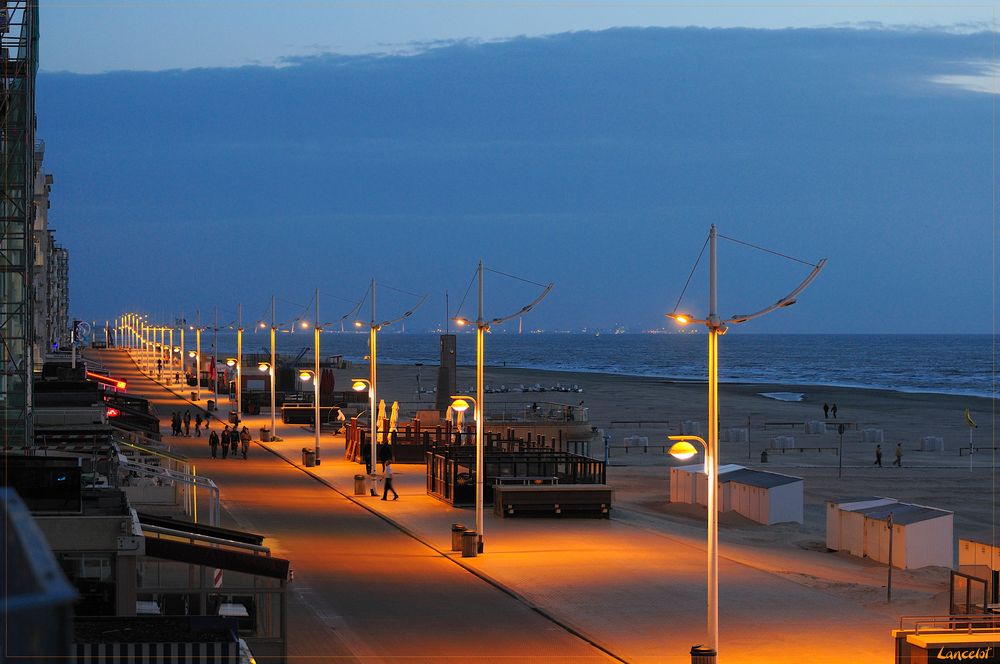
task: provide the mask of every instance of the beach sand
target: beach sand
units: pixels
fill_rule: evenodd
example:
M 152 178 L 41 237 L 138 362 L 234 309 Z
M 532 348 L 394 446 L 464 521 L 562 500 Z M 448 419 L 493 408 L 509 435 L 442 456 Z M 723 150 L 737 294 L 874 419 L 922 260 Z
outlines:
M 721 442 L 721 462 L 804 477 L 805 523 L 761 526 L 735 514 L 724 515 L 720 523 L 721 555 L 763 567 L 796 581 L 858 599 L 864 605 L 878 608 L 884 604 L 884 566 L 842 553 L 825 552 L 825 501 L 834 497 L 883 496 L 955 512 L 954 537 L 993 538 L 996 480 L 994 450 L 987 449 L 970 456 L 959 456 L 959 448 L 968 447 L 970 430 L 962 413 L 968 407 L 980 427 L 972 431 L 975 446 L 994 447 L 992 401 L 982 398 L 820 386 L 720 384 L 720 429 L 750 426 L 750 444 Z M 615 487 L 615 517 L 688 534 L 704 532 L 704 508 L 669 504 L 669 466 L 696 463 L 675 461 L 660 448 L 622 450 L 618 447 L 625 436 L 647 436 L 651 444 L 664 442 L 667 435 L 679 433 L 682 421 L 706 422 L 706 385 L 653 378 L 493 367 L 486 370 L 487 385 L 579 385 L 583 393 L 563 392 L 487 394 L 487 412 L 505 402 L 514 405 L 548 402 L 587 406 L 591 425 L 612 437 L 607 481 Z M 947 614 L 948 573 L 944 568 L 894 571 L 894 605 L 883 607 L 888 615 Z M 424 390 L 434 385 L 437 366 L 379 365 L 379 399 L 400 401 L 404 418 L 420 401 L 432 407 L 434 394 L 416 394 L 418 368 Z M 837 477 L 839 436 L 834 428 L 823 434 L 804 434 L 802 423 L 824 419 L 823 403 L 838 404 L 838 422 L 844 422 L 842 479 Z M 794 435 L 797 445 L 830 450 L 771 452 L 767 464 L 759 456 L 772 437 Z M 862 429 L 877 428 L 884 430 L 883 467 L 874 467 L 875 443 L 862 443 Z M 367 376 L 366 364 L 336 372 L 338 390 L 353 376 Z M 919 452 L 922 436 L 943 437 L 944 452 Z M 458 368 L 459 391 L 471 389 L 475 374 L 473 366 Z M 776 392 L 803 393 L 801 402 L 781 401 L 759 395 Z M 604 458 L 602 437 L 596 434 L 590 448 L 591 457 Z M 895 444 L 903 443 L 902 468 L 893 467 Z M 766 425 L 770 422 L 799 422 L 798 429 Z M 667 421 L 650 425 L 617 424 L 613 421 Z

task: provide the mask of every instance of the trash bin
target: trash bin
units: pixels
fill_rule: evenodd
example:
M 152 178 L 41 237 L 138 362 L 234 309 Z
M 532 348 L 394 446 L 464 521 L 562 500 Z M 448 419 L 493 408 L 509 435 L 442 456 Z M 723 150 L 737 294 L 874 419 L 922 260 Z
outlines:
M 232 424 L 239 424 L 239 414 L 234 410 L 229 410 L 228 421 Z
M 193 391 L 190 394 L 190 400 L 192 401 L 196 401 L 197 399 L 197 392 Z
M 717 658 L 717 653 L 713 649 L 697 645 L 692 647 L 690 651 L 691 659 L 691 664 L 716 664 Z
M 315 451 L 307 448 L 302 448 L 302 462 L 305 467 L 314 467 L 316 464 L 316 458 Z
M 206 406 L 208 411 L 215 411 L 216 409 L 216 404 L 215 400 L 208 400 L 207 402 L 207 406 Z
M 768 461 L 768 454 L 767 449 L 763 449 L 761 453 L 760 459 L 761 463 L 767 463 Z
M 478 541 L 478 533 L 473 530 L 465 530 L 461 536 L 462 540 L 461 553 L 461 557 L 477 557 Z
M 462 549 L 462 538 L 463 534 L 466 530 L 466 528 L 463 524 L 453 523 L 451 529 L 452 536 L 451 539 L 451 551 L 458 551 Z
M 365 495 L 365 475 L 361 474 L 356 474 L 354 477 L 354 495 Z
M 269 429 L 265 427 L 260 429 L 260 440 L 265 443 L 270 442 L 271 438 Z

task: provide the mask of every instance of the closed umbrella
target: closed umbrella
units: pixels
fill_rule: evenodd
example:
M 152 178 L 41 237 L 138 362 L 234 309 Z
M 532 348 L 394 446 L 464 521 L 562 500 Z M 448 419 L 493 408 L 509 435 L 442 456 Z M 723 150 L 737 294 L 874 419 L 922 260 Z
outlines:
M 394 401 L 391 407 L 390 413 L 389 432 L 397 432 L 397 422 L 399 407 L 398 402 Z

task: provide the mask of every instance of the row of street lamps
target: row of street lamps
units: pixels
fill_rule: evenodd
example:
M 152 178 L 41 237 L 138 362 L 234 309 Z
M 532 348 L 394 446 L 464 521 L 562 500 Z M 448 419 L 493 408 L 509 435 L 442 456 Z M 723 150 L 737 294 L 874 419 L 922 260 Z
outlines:
M 707 520 L 707 647 L 695 646 L 691 651 L 693 660 L 707 664 L 716 661 L 718 650 L 718 433 L 718 338 L 725 334 L 730 324 L 742 323 L 795 303 L 795 299 L 816 277 L 825 265 L 826 259 L 821 259 L 797 288 L 774 304 L 753 314 L 735 316 L 723 321 L 717 312 L 717 228 L 712 224 L 707 242 L 709 246 L 709 310 L 707 318 L 701 319 L 675 311 L 666 315 L 682 326 L 693 323 L 704 324 L 708 329 L 708 440 L 689 435 L 668 436 L 674 443 L 669 452 L 678 459 L 690 459 L 698 452 L 692 443 L 703 446 L 708 489 Z M 473 321 L 462 318 L 454 319 L 461 325 L 476 325 L 476 396 L 452 395 L 452 408 L 457 412 L 465 412 L 471 403 L 474 408 L 476 457 L 476 525 L 478 553 L 484 552 L 484 530 L 483 507 L 484 475 L 483 419 L 484 405 L 484 336 L 491 326 L 527 313 L 551 291 L 553 284 L 549 284 L 535 300 L 512 315 L 486 321 L 483 315 L 483 264 L 480 260 L 477 269 L 478 291 L 477 319 Z M 369 327 L 369 377 L 353 379 L 352 388 L 357 391 L 368 391 L 370 423 L 370 473 L 374 475 L 377 459 L 378 417 L 375 410 L 377 395 L 377 331 L 395 321 L 375 322 L 375 280 L 371 284 L 371 319 Z M 317 290 L 315 370 L 300 371 L 300 379 L 313 382 L 315 407 L 316 459 L 319 464 L 320 440 L 319 386 L 319 341 L 318 294 Z M 151 328 L 133 314 L 128 314 L 126 329 L 132 334 L 129 340 L 146 339 L 145 332 Z M 272 432 L 274 428 L 274 330 L 272 297 L 271 363 L 261 362 L 259 368 L 270 373 L 272 397 Z M 143 334 L 135 332 L 141 323 Z M 198 352 L 200 357 L 200 327 L 199 331 Z M 410 316 L 411 310 L 397 320 Z M 238 340 L 238 355 L 242 356 Z

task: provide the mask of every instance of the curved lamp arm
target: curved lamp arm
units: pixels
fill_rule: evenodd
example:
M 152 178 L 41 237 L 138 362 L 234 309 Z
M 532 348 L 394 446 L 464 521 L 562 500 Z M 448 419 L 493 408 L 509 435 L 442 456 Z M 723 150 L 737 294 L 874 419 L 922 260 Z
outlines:
M 755 313 L 740 315 L 735 315 L 725 322 L 735 324 L 742 323 L 764 315 L 779 308 L 790 306 L 796 302 L 795 298 L 811 284 L 826 264 L 827 259 L 823 258 L 816 265 L 806 278 L 800 283 L 798 287 L 772 305 Z

